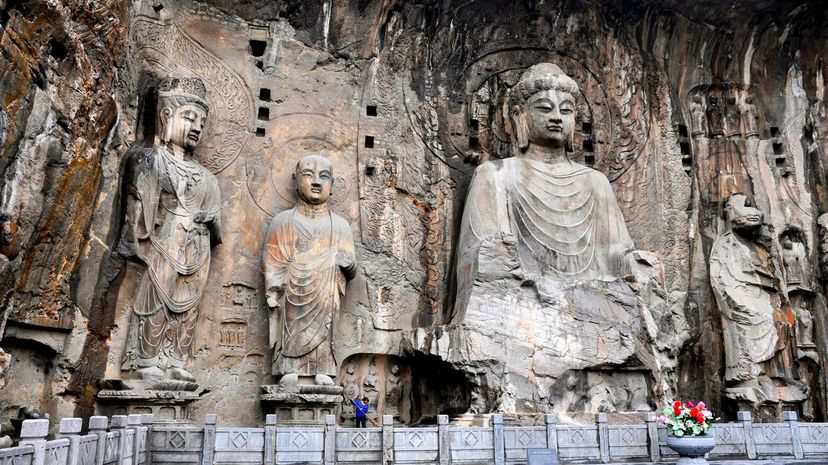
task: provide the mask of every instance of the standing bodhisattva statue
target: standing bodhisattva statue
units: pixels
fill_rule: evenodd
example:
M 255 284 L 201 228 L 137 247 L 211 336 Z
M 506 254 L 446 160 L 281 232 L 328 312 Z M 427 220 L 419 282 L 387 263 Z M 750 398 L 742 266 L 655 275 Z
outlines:
M 298 194 L 298 202 L 294 207 L 275 216 L 269 226 L 263 253 L 264 279 L 268 305 L 272 311 L 270 321 L 270 342 L 274 352 L 272 372 L 282 384 L 306 383 L 312 379 L 316 384 L 330 385 L 337 369 L 332 346 L 332 326 L 346 289 L 346 281 L 354 278 L 356 269 L 355 252 L 350 225 L 345 219 L 330 211 L 329 202 L 333 178 L 333 167 L 329 160 L 319 155 L 311 155 L 303 158 L 297 163 L 294 175 Z
M 210 265 L 211 247 L 221 242 L 220 229 L 220 192 L 216 177 L 190 156 L 201 139 L 208 112 L 205 86 L 198 77 L 176 77 L 167 79 L 160 85 L 158 99 L 157 132 L 154 146 L 139 153 L 132 159 L 127 184 L 127 208 L 121 250 L 125 255 L 136 257 L 147 267 L 136 291 L 133 304 L 134 324 L 121 369 L 135 372 L 138 378 L 147 382 L 173 380 L 192 383 L 196 380 L 185 368 L 194 335 L 198 306 L 207 281 Z
M 458 294 L 454 322 L 461 321 L 474 284 L 480 245 L 488 239 L 516 244 L 524 279 L 538 283 L 547 275 L 569 280 L 611 280 L 624 275 L 626 254 L 634 248 L 609 180 L 600 172 L 572 161 L 567 156 L 566 147 L 573 139 L 578 85 L 555 64 L 541 63 L 528 69 L 511 91 L 509 103 L 512 126 L 513 158 L 485 162 L 476 169 L 467 197 L 460 233 L 457 275 Z

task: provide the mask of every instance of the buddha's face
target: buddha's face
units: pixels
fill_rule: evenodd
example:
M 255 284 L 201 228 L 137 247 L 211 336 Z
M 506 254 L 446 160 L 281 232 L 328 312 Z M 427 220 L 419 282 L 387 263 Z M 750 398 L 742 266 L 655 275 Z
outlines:
M 191 151 L 197 146 L 200 141 L 206 121 L 207 113 L 203 107 L 195 104 L 184 104 L 174 109 L 166 123 L 164 131 L 167 142 L 185 149 Z
M 556 148 L 564 146 L 567 140 L 571 140 L 574 131 L 576 106 L 574 97 L 567 92 L 555 90 L 548 90 L 536 93 L 527 100 L 526 105 L 528 129 L 528 139 L 530 143 L 542 146 L 548 146 Z
M 752 207 L 748 199 L 743 194 L 734 194 L 729 199 L 725 210 L 728 220 L 731 222 L 733 229 L 742 230 L 747 230 L 754 229 L 762 225 L 763 214 L 757 209 Z
M 329 161 L 323 157 L 311 156 L 302 159 L 297 165 L 296 171 L 294 177 L 298 190 L 299 196 L 305 201 L 314 205 L 319 205 L 325 203 L 329 200 L 333 178 L 332 171 L 332 167 Z

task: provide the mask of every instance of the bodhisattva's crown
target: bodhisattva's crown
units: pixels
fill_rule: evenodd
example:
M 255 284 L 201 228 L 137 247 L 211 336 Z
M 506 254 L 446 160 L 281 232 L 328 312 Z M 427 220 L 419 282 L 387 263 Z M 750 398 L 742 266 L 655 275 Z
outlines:
M 185 76 L 183 77 L 178 76 L 164 78 L 159 86 L 159 99 L 163 99 L 173 97 L 182 97 L 200 104 L 206 108 L 208 107 L 206 100 L 206 88 L 203 82 L 200 78 L 193 76 Z

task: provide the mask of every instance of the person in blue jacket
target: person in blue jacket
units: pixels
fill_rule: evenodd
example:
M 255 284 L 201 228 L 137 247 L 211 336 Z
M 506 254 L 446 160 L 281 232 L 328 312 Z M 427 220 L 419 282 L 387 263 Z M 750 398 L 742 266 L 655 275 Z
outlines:
M 355 426 L 358 428 L 366 428 L 366 415 L 370 409 L 369 404 L 369 400 L 367 397 L 363 397 L 361 401 L 358 399 L 349 398 L 350 401 L 354 408 L 355 414 Z

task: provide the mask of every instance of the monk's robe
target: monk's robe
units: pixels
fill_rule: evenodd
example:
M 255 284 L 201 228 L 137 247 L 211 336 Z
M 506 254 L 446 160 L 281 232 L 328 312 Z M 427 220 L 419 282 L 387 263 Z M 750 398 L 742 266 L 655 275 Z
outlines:
M 279 307 L 274 309 L 270 319 L 270 343 L 274 350 L 272 372 L 276 375 L 295 373 L 301 376 L 327 375 L 332 377 L 336 375 L 336 362 L 332 347 L 332 324 L 341 304 L 341 298 L 345 292 L 346 280 L 353 278 L 355 271 L 355 253 L 350 225 L 341 217 L 326 209 L 313 218 L 304 215 L 295 207 L 277 215 L 270 224 L 263 254 L 266 289 L 277 288 L 284 294 Z
M 551 164 L 529 159 L 509 158 L 483 163 L 475 172 L 467 197 L 458 244 L 457 289 L 454 323 L 462 320 L 475 280 L 480 244 L 487 239 L 500 240 L 504 237 L 514 236 L 523 275 L 528 279 L 539 279 L 546 276 L 569 280 L 612 280 L 624 275 L 625 253 L 634 247 L 608 179 L 600 172 L 573 162 Z

